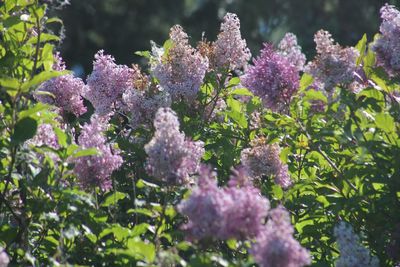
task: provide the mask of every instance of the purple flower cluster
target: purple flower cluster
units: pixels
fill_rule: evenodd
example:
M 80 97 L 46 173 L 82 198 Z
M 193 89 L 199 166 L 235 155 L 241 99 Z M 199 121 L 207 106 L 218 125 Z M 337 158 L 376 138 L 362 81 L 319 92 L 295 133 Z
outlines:
M 170 38 L 173 46 L 160 57 L 156 55 L 151 69 L 152 73 L 159 81 L 162 88 L 171 94 L 173 100 L 178 101 L 182 98 L 187 101 L 192 102 L 196 97 L 208 68 L 208 61 L 207 57 L 203 57 L 195 48 L 191 47 L 188 40 L 188 36 L 179 25 L 175 25 L 170 32 Z
M 215 235 L 218 231 L 220 222 L 220 210 L 223 205 L 221 195 L 221 191 L 218 187 L 217 183 L 216 174 L 208 166 L 202 165 L 199 169 L 199 176 L 197 182 L 197 187 L 192 192 L 189 199 L 182 201 L 178 206 L 178 210 L 189 218 L 188 222 L 183 227 L 183 229 L 186 233 L 188 239 L 192 241 L 215 237 Z
M 335 266 L 340 267 L 356 267 L 360 266 L 371 267 L 379 267 L 379 262 L 376 257 L 370 256 L 370 252 L 365 247 L 361 245 L 359 237 L 355 233 L 352 227 L 344 222 L 340 222 L 334 229 L 334 234 L 340 250 L 340 256 L 335 263 Z
M 83 81 L 79 78 L 74 77 L 72 74 L 68 74 L 57 77 L 51 79 L 45 82 L 40 86 L 36 92 L 35 97 L 38 101 L 45 103 L 54 105 L 61 109 L 62 112 L 68 112 L 72 113 L 76 116 L 80 116 L 86 112 L 86 108 L 83 103 L 82 95 L 86 89 L 86 86 Z M 65 64 L 60 56 L 57 54 L 55 55 L 56 61 L 53 67 L 54 70 L 61 71 L 65 70 Z
M 227 13 L 224 17 L 220 29 L 220 33 L 219 33 L 216 41 L 212 44 L 213 48 L 213 57 L 212 64 L 214 68 L 227 68 L 230 70 L 237 70 L 242 69 L 246 67 L 251 57 L 250 51 L 247 47 L 246 41 L 241 37 L 240 26 L 240 21 L 236 14 L 231 13 Z
M 0 267 L 6 267 L 8 266 L 10 262 L 10 258 L 9 257 L 4 249 L 0 247 Z
M 263 228 L 263 222 L 268 213 L 269 207 L 269 201 L 260 194 L 259 190 L 253 187 L 244 168 L 235 171 L 227 187 L 223 188 L 218 188 L 215 174 L 207 167 L 202 166 L 199 174 L 198 185 L 193 191 L 189 199 L 183 201 L 179 204 L 178 209 L 182 214 L 188 217 L 188 223 L 183 226 L 189 240 L 213 239 L 218 239 L 225 240 L 233 238 L 243 240 L 257 236 Z
M 152 86 L 150 82 L 149 83 L 150 78 L 142 73 L 137 65 L 133 65 L 132 69 L 134 70 L 133 79 L 133 87 L 127 90 L 123 93 L 120 105 L 121 109 L 130 119 L 130 126 L 135 129 L 141 125 L 151 123 L 157 110 L 162 107 L 169 107 L 171 104 L 171 100 L 169 94 L 159 90 L 158 86 Z
M 199 141 L 194 142 L 186 139 L 184 133 L 179 131 L 179 121 L 174 111 L 169 108 L 160 108 L 156 113 L 154 121 L 155 132 L 152 140 L 144 147 L 148 156 L 146 164 L 146 167 L 148 174 L 158 179 L 173 185 L 186 184 L 190 182 L 191 175 L 197 172 L 199 168 L 201 158 L 204 153 L 203 142 Z
M 112 186 L 111 175 L 113 171 L 117 169 L 122 165 L 123 161 L 122 157 L 119 154 L 119 150 L 111 148 L 110 144 L 106 144 L 106 139 L 103 133 L 107 129 L 106 118 L 94 115 L 91 119 L 90 124 L 85 124 L 82 128 L 80 136 L 78 138 L 78 144 L 85 149 L 94 148 L 98 150 L 98 155 L 85 156 L 76 158 L 73 160 L 75 164 L 74 171 L 78 178 L 82 187 L 85 188 L 91 188 L 98 186 L 103 190 L 108 191 Z
M 400 70 L 400 12 L 393 6 L 387 4 L 380 9 L 382 22 L 380 28 L 380 35 L 371 48 L 376 52 L 378 66 L 384 67 L 387 72 L 391 75 L 399 74 L 398 73 Z
M 264 138 L 258 138 L 252 142 L 252 147 L 245 149 L 241 152 L 241 163 L 248 169 L 252 176 L 256 179 L 260 179 L 264 176 L 274 176 L 275 183 L 286 189 L 293 183 L 289 175 L 288 170 L 288 166 L 281 161 L 280 156 L 280 147 L 276 144 L 266 144 Z
M 257 236 L 256 241 L 253 245 L 250 252 L 260 267 L 299 267 L 311 264 L 311 258 L 309 252 L 301 246 L 299 242 L 293 238 L 294 229 L 291 223 L 289 214 L 284 207 L 280 206 L 269 211 L 269 219 L 264 230 Z
M 58 139 L 53 129 L 52 125 L 48 124 L 40 124 L 35 135 L 30 142 L 30 143 L 35 145 L 36 146 L 42 146 L 44 145 L 54 149 L 58 149 L 59 147 Z
M 326 90 L 331 90 L 336 84 L 350 84 L 354 79 L 354 74 L 357 67 L 356 60 L 360 53 L 353 47 L 343 48 L 339 45 L 334 43 L 330 33 L 321 29 L 315 35 L 314 40 L 316 44 L 317 55 L 314 60 L 307 65 L 305 71 L 314 77 L 317 82 L 322 84 Z
M 290 63 L 291 64 L 295 66 L 298 71 L 303 71 L 306 62 L 306 58 L 297 42 L 297 36 L 292 33 L 286 33 L 284 37 L 280 42 L 278 45 L 278 52 L 286 58 L 287 58 Z
M 263 224 L 269 210 L 270 206 L 268 199 L 264 198 L 256 187 L 254 187 L 248 174 L 246 168 L 236 169 L 231 177 L 227 187 L 223 189 L 223 194 L 224 204 L 221 208 L 221 227 L 218 234 L 219 238 L 225 240 L 233 238 L 239 240 L 243 240 L 255 237 L 263 230 Z
M 293 94 L 296 92 L 299 86 L 299 73 L 296 66 L 291 64 L 288 58 L 287 58 L 280 53 L 274 50 L 273 46 L 269 44 L 264 44 L 264 47 L 261 51 L 260 56 L 253 60 L 254 65 L 249 67 L 245 73 L 241 78 L 243 85 L 250 89 L 255 95 L 261 97 L 265 106 L 275 111 L 280 111 L 286 107 L 289 103 Z
M 93 64 L 93 70 L 87 79 L 87 89 L 84 95 L 92 104 L 97 114 L 102 115 L 109 114 L 112 110 L 113 106 L 116 102 L 121 100 L 122 95 L 125 91 L 133 86 L 133 80 L 134 70 L 124 65 L 117 65 L 114 58 L 112 56 L 104 54 L 103 50 L 100 50 L 95 56 L 95 60 Z

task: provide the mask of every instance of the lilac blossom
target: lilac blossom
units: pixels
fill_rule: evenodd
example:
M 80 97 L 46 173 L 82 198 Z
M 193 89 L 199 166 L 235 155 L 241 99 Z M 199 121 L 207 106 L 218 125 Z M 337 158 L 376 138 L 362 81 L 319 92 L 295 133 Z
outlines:
M 215 172 L 213 172 L 209 166 L 202 165 L 199 170 L 199 176 L 197 180 L 197 185 L 193 190 L 189 198 L 181 202 L 178 206 L 178 211 L 188 217 L 188 221 L 182 228 L 185 232 L 188 240 L 193 241 L 204 239 L 213 238 L 220 229 L 221 217 L 221 210 L 223 206 L 222 197 L 222 192 L 218 186 Z
M 10 262 L 10 258 L 9 257 L 4 249 L 0 247 L 0 267 L 6 267 L 8 266 Z
M 195 241 L 208 238 L 223 240 L 234 238 L 239 240 L 243 240 L 257 236 L 263 229 L 263 224 L 268 212 L 270 206 L 268 199 L 263 197 L 258 189 L 253 186 L 250 178 L 245 168 L 235 169 L 227 187 L 222 188 L 218 188 L 215 175 L 209 168 L 202 167 L 200 173 L 197 186 L 193 191 L 189 199 L 185 200 L 178 206 L 178 210 L 188 217 L 188 223 L 183 226 L 189 240 Z
M 167 55 L 164 50 L 162 56 L 159 50 L 155 50 L 157 51 L 151 67 L 152 74 L 159 80 L 161 87 L 169 93 L 174 101 L 178 101 L 183 99 L 190 102 L 194 101 L 202 83 L 208 67 L 208 59 L 204 57 L 194 48 L 190 46 L 188 36 L 179 25 L 175 25 L 170 32 L 170 38 L 172 42 L 172 47 L 169 49 Z
M 204 153 L 203 142 L 199 141 L 194 142 L 186 138 L 184 134 L 179 131 L 179 121 L 174 111 L 169 108 L 160 108 L 156 113 L 154 121 L 155 132 L 151 141 L 145 145 L 145 150 L 148 156 L 146 164 L 146 168 L 149 175 L 153 176 L 158 179 L 173 185 L 186 184 L 190 182 L 191 176 L 198 171 L 201 158 Z
M 53 129 L 52 125 L 46 123 L 44 124 L 40 124 L 37 129 L 36 134 L 29 143 L 36 145 L 34 146 L 42 146 L 44 145 L 50 147 L 54 149 L 58 149 L 59 147 L 58 139 Z
M 76 116 L 80 116 L 86 112 L 86 108 L 83 103 L 82 95 L 86 89 L 86 86 L 83 81 L 79 78 L 74 77 L 71 73 L 53 78 L 43 83 L 38 89 L 35 94 L 35 98 L 39 101 L 47 104 L 51 104 L 56 106 L 60 108 L 61 112 L 68 112 L 72 113 Z M 66 69 L 65 64 L 61 57 L 60 57 L 58 53 L 55 56 L 55 62 L 52 68 L 57 71 L 63 71 Z
M 133 86 L 133 80 L 134 70 L 124 65 L 117 65 L 114 58 L 109 55 L 105 55 L 103 50 L 101 50 L 95 54 L 95 60 L 93 64 L 93 70 L 87 79 L 87 89 L 84 95 L 92 104 L 95 109 L 95 112 L 100 115 L 104 115 L 111 112 L 116 102 L 120 101 L 124 92 Z
M 314 40 L 316 44 L 317 55 L 314 60 L 307 65 L 305 69 L 306 72 L 313 76 L 317 83 L 321 83 L 326 90 L 331 90 L 336 84 L 350 84 L 354 79 L 357 66 L 356 64 L 356 60 L 360 53 L 353 47 L 343 48 L 339 45 L 335 44 L 330 33 L 321 29 L 315 35 Z
M 125 114 L 127 114 L 130 120 L 130 126 L 134 128 L 151 123 L 157 110 L 162 107 L 169 107 L 171 103 L 170 95 L 166 91 L 161 91 L 158 86 L 154 86 L 149 82 L 150 78 L 142 73 L 137 65 L 133 65 L 132 69 L 134 70 L 133 79 L 133 87 L 127 90 L 123 93 L 120 108 Z
M 254 178 L 260 180 L 264 176 L 273 176 L 275 183 L 286 189 L 293 183 L 289 175 L 288 166 L 281 161 L 280 156 L 280 147 L 276 144 L 266 144 L 264 138 L 256 138 L 252 143 L 252 147 L 244 149 L 241 153 L 241 162 L 249 171 Z
M 311 264 L 311 258 L 308 250 L 302 247 L 298 241 L 293 238 L 294 229 L 291 223 L 289 214 L 285 208 L 280 206 L 269 211 L 269 219 L 263 231 L 257 236 L 256 241 L 251 248 L 250 252 L 260 267 L 299 267 Z
M 294 65 L 292 65 L 286 57 L 274 50 L 273 46 L 269 44 L 264 44 L 264 47 L 261 51 L 260 56 L 253 60 L 254 65 L 249 67 L 245 73 L 241 78 L 242 83 L 251 91 L 262 99 L 265 106 L 275 111 L 282 111 L 289 103 L 293 94 L 298 90 L 299 84 L 299 73 Z
M 222 195 L 224 204 L 221 209 L 221 226 L 218 233 L 218 238 L 225 240 L 233 238 L 239 240 L 243 240 L 257 236 L 262 231 L 264 221 L 268 213 L 270 206 L 268 199 L 264 198 L 258 189 L 254 187 L 248 174 L 246 168 L 239 168 L 234 170 L 227 187 L 223 189 L 223 193 Z
M 284 37 L 280 42 L 278 45 L 278 53 L 279 53 L 283 56 L 288 59 L 288 60 L 292 65 L 296 67 L 297 71 L 303 71 L 305 63 L 306 63 L 306 58 L 297 42 L 297 36 L 292 33 L 286 33 Z
M 85 188 L 92 188 L 98 186 L 103 190 L 108 191 L 112 186 L 111 175 L 113 171 L 118 169 L 122 165 L 123 161 L 118 149 L 112 149 L 110 144 L 108 144 L 103 132 L 107 129 L 106 118 L 95 115 L 91 119 L 90 124 L 86 124 L 84 125 L 78 138 L 78 144 L 84 149 L 94 148 L 98 151 L 98 155 L 94 155 L 78 157 L 73 160 L 75 164 L 74 171 L 78 178 L 82 187 Z
M 373 44 L 372 48 L 376 53 L 377 61 L 377 65 L 383 67 L 387 71 L 389 75 L 393 76 L 399 73 L 400 69 L 400 13 L 395 6 L 390 5 L 386 4 L 380 10 L 382 22 L 380 26 L 380 35 L 378 39 Z
M 334 229 L 334 234 L 339 247 L 340 252 L 340 256 L 335 263 L 335 267 L 355 267 L 359 266 L 372 267 L 379 267 L 379 262 L 377 258 L 373 256 L 370 256 L 369 250 L 361 245 L 359 237 L 355 233 L 351 225 L 347 224 L 341 221 Z
M 220 29 L 220 33 L 219 33 L 216 41 L 212 44 L 213 48 L 213 55 L 212 64 L 214 68 L 226 68 L 230 70 L 235 70 L 244 69 L 247 65 L 251 57 L 250 51 L 247 47 L 246 41 L 241 37 L 240 26 L 240 21 L 236 14 L 231 13 L 227 13 L 224 17 Z

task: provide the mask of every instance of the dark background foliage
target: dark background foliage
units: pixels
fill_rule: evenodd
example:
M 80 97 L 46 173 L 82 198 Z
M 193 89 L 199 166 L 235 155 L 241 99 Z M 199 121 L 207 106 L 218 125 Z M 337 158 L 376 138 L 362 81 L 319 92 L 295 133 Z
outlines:
M 194 43 L 200 40 L 204 30 L 207 40 L 214 40 L 219 29 L 220 20 L 227 11 L 237 13 L 241 21 L 242 32 L 255 57 L 263 42 L 276 42 L 288 31 L 295 33 L 298 37 L 301 44 L 309 59 L 313 56 L 314 50 L 313 36 L 316 31 L 322 28 L 331 32 L 336 40 L 344 45 L 354 45 L 365 32 L 370 40 L 379 29 L 379 8 L 386 3 L 399 4 L 394 0 L 253 0 L 226 0 L 222 1 L 212 0 L 174 0 L 170 1 L 148 0 L 71 0 L 71 5 L 61 10 L 55 10 L 64 21 L 66 38 L 61 49 L 64 57 L 70 67 L 75 66 L 77 71 L 84 75 L 90 73 L 93 55 L 100 49 L 104 49 L 108 53 L 114 55 L 119 63 L 129 64 L 141 60 L 134 55 L 134 51 L 150 49 L 149 39 L 161 44 L 168 38 L 168 32 L 170 27 L 175 24 L 181 24 L 192 38 Z

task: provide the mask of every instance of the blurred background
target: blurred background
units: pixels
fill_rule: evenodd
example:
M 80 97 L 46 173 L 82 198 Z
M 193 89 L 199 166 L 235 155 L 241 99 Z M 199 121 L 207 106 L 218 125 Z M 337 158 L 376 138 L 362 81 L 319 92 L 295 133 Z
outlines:
M 91 72 L 93 56 L 99 49 L 103 49 L 114 56 L 119 64 L 141 63 L 141 58 L 133 54 L 135 51 L 150 50 L 150 39 L 161 45 L 167 39 L 170 27 L 176 24 L 182 25 L 191 38 L 193 46 L 200 40 L 203 32 L 208 40 L 214 41 L 218 32 L 221 20 L 226 12 L 235 12 L 241 20 L 241 32 L 252 52 L 253 56 L 257 56 L 263 42 L 278 42 L 286 32 L 292 32 L 296 34 L 303 49 L 309 59 L 313 58 L 315 46 L 313 40 L 314 33 L 321 28 L 330 31 L 338 42 L 343 45 L 355 45 L 365 32 L 370 41 L 378 31 L 380 22 L 379 13 L 380 7 L 387 3 L 393 4 L 399 7 L 399 1 L 383 0 L 219 0 L 69 0 L 70 4 L 61 9 L 54 9 L 53 12 L 64 20 L 64 33 L 66 37 L 61 45 L 60 49 L 69 68 L 73 68 L 75 72 L 81 76 L 85 76 Z

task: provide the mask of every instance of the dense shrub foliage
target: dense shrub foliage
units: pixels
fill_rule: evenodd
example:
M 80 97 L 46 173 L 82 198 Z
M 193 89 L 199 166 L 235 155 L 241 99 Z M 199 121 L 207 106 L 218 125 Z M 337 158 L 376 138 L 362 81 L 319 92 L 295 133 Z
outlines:
M 0 6 L 0 119 L 0 265 L 37 266 L 273 266 L 394 266 L 400 262 L 400 142 L 399 71 L 400 12 L 389 4 L 381 8 L 382 25 L 370 44 L 365 35 L 355 47 L 343 47 L 336 43 L 329 32 L 322 30 L 315 33 L 316 57 L 307 61 L 294 35 L 289 32 L 276 47 L 266 43 L 252 61 L 250 51 L 241 35 L 239 18 L 235 14 L 227 13 L 215 41 L 202 40 L 195 43 L 178 24 L 170 29 L 170 37 L 162 46 L 152 43 L 149 51 L 135 52 L 148 60 L 147 71 L 136 65 L 120 65 L 105 51 L 99 51 L 94 57 L 92 73 L 83 81 L 68 70 L 57 50 L 59 38 L 55 33 L 63 21 L 46 16 L 47 5 L 33 0 L 6 0 Z

